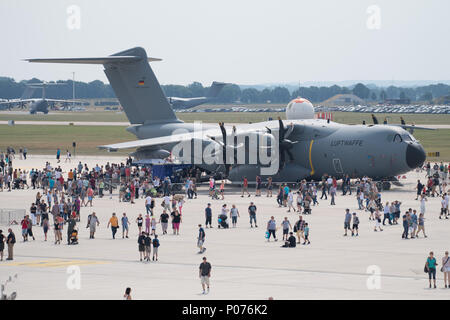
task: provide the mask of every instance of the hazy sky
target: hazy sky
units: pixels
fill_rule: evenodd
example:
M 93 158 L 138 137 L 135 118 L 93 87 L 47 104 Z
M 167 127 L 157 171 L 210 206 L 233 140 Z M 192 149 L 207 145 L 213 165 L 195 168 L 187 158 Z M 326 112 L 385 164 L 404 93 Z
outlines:
M 0 0 L 0 75 L 12 77 L 19 80 L 35 77 L 47 80 L 69 79 L 75 70 L 77 80 L 90 81 L 97 79 L 106 81 L 102 66 L 31 64 L 20 60 L 24 58 L 105 56 L 135 46 L 144 46 L 149 56 L 163 58 L 162 62 L 153 63 L 152 67 L 162 84 L 174 83 L 183 84 L 199 81 L 206 85 L 215 80 L 244 84 L 309 81 L 370 80 L 450 80 L 450 0 L 369 0 L 317 0 L 313 1 L 289 0 L 256 1 L 242 0 L 139 0 L 118 1 L 110 0 L 71 1 L 61 0 Z M 75 13 L 69 14 L 66 9 L 74 4 L 80 9 L 79 30 Z

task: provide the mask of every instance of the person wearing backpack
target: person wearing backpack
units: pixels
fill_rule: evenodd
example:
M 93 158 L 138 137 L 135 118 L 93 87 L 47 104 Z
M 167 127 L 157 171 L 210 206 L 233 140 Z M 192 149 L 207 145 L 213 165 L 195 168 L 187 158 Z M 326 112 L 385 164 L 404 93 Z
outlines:
M 156 261 L 158 261 L 158 248 L 160 245 L 160 243 L 157 235 L 155 235 L 153 241 L 152 240 L 153 248 L 153 261 L 155 261 L 155 257 L 156 257 Z

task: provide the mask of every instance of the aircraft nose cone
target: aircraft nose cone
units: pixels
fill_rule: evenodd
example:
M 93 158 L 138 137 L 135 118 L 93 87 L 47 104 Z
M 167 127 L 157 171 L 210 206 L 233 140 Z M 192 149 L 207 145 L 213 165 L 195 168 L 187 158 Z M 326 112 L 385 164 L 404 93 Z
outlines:
M 421 145 L 417 144 L 410 144 L 407 146 L 406 155 L 406 160 L 407 164 L 411 169 L 415 169 L 423 164 L 426 158 L 426 156 L 425 151 Z

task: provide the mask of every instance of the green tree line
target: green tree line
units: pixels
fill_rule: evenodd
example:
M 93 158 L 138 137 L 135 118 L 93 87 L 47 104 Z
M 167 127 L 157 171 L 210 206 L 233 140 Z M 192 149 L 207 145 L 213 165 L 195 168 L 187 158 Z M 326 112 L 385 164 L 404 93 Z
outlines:
M 300 87 L 292 92 L 281 86 L 259 90 L 254 88 L 241 89 L 238 85 L 232 84 L 225 86 L 217 98 L 217 103 L 229 103 L 240 102 L 249 104 L 254 103 L 286 103 L 297 97 L 303 97 L 314 103 L 320 103 L 338 94 L 353 94 L 367 101 L 381 101 L 388 99 L 408 98 L 412 101 L 431 101 L 435 98 L 450 95 L 450 86 L 445 84 L 437 84 L 415 87 L 398 87 L 394 86 L 384 87 L 367 86 L 359 83 L 351 87 L 343 87 L 335 85 L 327 87 L 321 86 Z M 114 98 L 115 95 L 110 85 L 98 80 L 90 82 L 75 81 L 76 93 L 76 98 L 82 99 L 103 98 Z M 200 82 L 194 82 L 186 86 L 180 85 L 161 85 L 166 96 L 188 98 L 192 97 L 207 96 L 209 87 L 204 87 Z M 36 83 L 42 81 L 35 78 L 18 82 L 11 78 L 0 77 L 0 98 L 5 99 L 20 98 L 28 84 Z M 67 85 L 51 86 L 46 87 L 46 96 L 57 99 L 72 99 L 72 80 L 66 81 L 56 81 L 56 83 L 63 83 Z M 41 89 L 36 89 L 31 97 L 37 98 L 42 96 Z

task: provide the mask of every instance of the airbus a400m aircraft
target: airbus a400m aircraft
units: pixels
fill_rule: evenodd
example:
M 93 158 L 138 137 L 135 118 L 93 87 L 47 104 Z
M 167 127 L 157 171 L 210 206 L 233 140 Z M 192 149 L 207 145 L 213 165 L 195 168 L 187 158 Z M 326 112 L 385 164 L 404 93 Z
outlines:
M 136 148 L 135 158 L 165 158 L 172 152 L 180 156 L 184 162 L 195 163 L 199 166 L 214 171 L 221 171 L 230 181 L 242 181 L 244 176 L 251 180 L 258 175 L 262 177 L 272 176 L 274 181 L 297 181 L 301 179 L 319 180 L 324 173 L 340 178 L 347 174 L 353 177 L 368 176 L 377 179 L 393 177 L 407 172 L 422 165 L 426 157 L 423 147 L 406 129 L 411 127 L 406 125 L 346 125 L 320 119 L 286 120 L 278 120 L 247 124 L 230 127 L 223 124 L 215 125 L 203 125 L 199 131 L 199 123 L 184 123 L 177 118 L 162 90 L 149 64 L 155 58 L 148 58 L 144 48 L 137 47 L 104 57 L 86 58 L 26 59 L 31 62 L 102 64 L 106 75 L 131 124 L 127 129 L 136 136 L 138 140 L 99 147 L 111 151 Z

